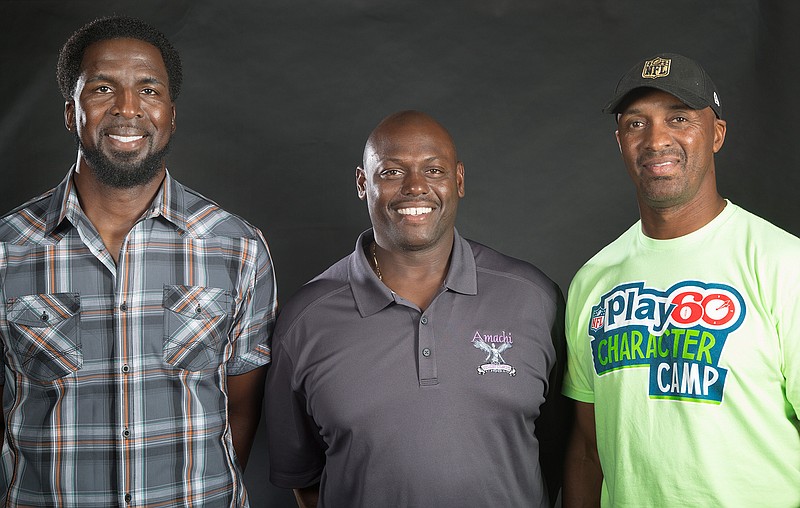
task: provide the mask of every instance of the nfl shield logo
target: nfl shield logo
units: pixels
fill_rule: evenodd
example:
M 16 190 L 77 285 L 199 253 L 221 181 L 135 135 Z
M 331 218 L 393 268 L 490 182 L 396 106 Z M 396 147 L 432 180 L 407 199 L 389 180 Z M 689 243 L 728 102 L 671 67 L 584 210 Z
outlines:
M 671 59 L 666 59 L 659 57 L 655 58 L 645 62 L 642 72 L 642 78 L 647 78 L 654 79 L 669 76 Z
M 602 307 L 598 307 L 593 310 L 591 319 L 590 324 L 590 331 L 596 331 L 604 327 L 604 316 L 605 312 Z

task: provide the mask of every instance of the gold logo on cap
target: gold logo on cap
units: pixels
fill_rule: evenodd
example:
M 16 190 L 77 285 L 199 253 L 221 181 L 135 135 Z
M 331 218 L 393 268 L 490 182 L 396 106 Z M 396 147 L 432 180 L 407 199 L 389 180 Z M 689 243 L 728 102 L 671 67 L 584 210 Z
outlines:
M 671 59 L 666 59 L 659 57 L 653 59 L 645 62 L 642 72 L 642 77 L 653 79 L 669 76 Z

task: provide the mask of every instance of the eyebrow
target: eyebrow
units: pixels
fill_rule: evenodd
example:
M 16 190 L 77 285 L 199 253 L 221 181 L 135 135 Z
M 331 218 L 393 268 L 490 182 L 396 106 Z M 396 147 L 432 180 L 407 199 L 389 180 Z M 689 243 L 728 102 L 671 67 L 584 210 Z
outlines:
M 161 80 L 153 76 L 148 76 L 138 80 L 136 84 L 147 85 L 158 85 L 167 86 Z M 104 74 L 97 74 L 87 79 L 85 83 L 91 83 L 99 81 L 103 81 L 116 82 L 116 79 L 108 75 Z
M 672 104 L 667 107 L 668 110 L 673 111 L 698 111 L 683 103 L 679 103 L 677 104 Z M 620 116 L 641 114 L 643 110 L 636 108 L 630 108 L 620 113 L 619 112 Z
M 378 160 L 384 162 L 402 163 L 406 160 L 401 158 L 395 157 L 383 157 Z M 432 156 L 423 160 L 426 162 L 430 162 L 442 159 L 445 159 L 445 157 L 439 156 Z

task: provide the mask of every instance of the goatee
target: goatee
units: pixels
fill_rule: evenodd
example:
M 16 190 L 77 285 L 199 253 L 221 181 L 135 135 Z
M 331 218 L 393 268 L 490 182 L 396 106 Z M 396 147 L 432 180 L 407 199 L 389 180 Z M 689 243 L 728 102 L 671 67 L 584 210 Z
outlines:
M 124 189 L 146 184 L 153 180 L 159 173 L 170 148 L 171 138 L 161 150 L 149 154 L 140 161 L 131 160 L 138 154 L 130 154 L 123 152 L 112 152 L 113 160 L 98 149 L 87 149 L 76 134 L 76 140 L 79 148 L 84 158 L 92 169 L 95 177 L 99 182 L 109 187 Z

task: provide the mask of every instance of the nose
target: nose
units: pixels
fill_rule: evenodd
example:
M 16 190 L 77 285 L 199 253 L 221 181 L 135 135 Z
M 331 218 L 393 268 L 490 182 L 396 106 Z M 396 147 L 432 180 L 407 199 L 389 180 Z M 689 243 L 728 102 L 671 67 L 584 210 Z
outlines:
M 405 175 L 403 181 L 402 191 L 403 195 L 416 196 L 427 194 L 428 190 L 428 183 L 422 170 L 410 170 Z
M 143 115 L 141 107 L 141 103 L 138 91 L 134 90 L 123 90 L 115 96 L 114 103 L 110 112 L 113 116 L 120 116 L 127 118 L 141 117 Z
M 655 122 L 648 126 L 646 138 L 646 147 L 651 150 L 656 151 L 662 150 L 671 146 L 673 141 L 669 127 L 659 122 Z

